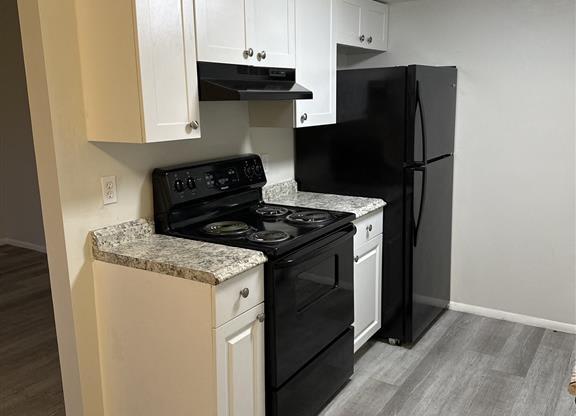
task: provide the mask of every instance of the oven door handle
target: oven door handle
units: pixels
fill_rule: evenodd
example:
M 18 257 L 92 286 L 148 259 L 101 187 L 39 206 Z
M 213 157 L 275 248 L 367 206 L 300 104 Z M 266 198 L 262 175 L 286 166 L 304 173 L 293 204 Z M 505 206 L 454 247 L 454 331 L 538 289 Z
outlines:
M 274 262 L 274 267 L 282 268 L 294 265 L 297 262 L 303 262 L 315 258 L 324 253 L 331 250 L 351 238 L 353 238 L 356 232 L 356 228 L 352 223 L 350 225 L 316 242 L 309 245 L 305 248 L 298 251 L 277 262 Z

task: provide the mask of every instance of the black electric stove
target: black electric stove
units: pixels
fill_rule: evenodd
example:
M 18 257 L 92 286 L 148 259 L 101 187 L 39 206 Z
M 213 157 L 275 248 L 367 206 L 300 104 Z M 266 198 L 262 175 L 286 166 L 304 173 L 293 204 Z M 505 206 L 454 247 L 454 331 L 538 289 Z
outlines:
M 225 159 L 182 165 L 155 170 L 153 174 L 155 219 L 156 231 L 161 234 L 262 251 L 269 257 L 265 269 L 266 415 L 271 416 L 315 416 L 353 373 L 353 331 L 351 327 L 354 319 L 353 286 L 353 258 L 354 214 L 323 210 L 315 210 L 263 203 L 261 191 L 266 179 L 261 160 L 256 154 Z
M 262 251 L 269 257 L 280 256 L 347 224 L 355 217 L 351 214 L 332 211 L 313 210 L 258 202 L 250 204 L 204 221 L 173 229 L 169 233 L 175 236 L 252 249 Z

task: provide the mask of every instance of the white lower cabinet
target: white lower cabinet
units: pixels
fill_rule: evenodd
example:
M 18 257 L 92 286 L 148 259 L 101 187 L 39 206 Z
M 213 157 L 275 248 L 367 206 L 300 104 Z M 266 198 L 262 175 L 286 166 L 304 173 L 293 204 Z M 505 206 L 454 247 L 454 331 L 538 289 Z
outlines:
M 217 373 L 218 416 L 265 416 L 264 403 L 264 304 L 261 304 L 233 319 L 215 330 Z
M 94 282 L 104 415 L 109 416 L 265 416 L 264 380 L 264 266 L 258 266 L 216 286 L 185 279 L 103 262 L 94 261 Z
M 355 352 L 381 328 L 382 262 L 382 236 L 381 234 L 360 245 L 355 245 L 354 252 L 354 314 L 355 318 L 354 325 L 354 350 Z

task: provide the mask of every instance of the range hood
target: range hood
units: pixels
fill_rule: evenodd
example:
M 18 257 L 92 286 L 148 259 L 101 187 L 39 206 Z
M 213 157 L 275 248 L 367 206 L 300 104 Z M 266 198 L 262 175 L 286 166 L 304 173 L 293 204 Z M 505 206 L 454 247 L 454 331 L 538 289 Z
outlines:
M 257 100 L 263 101 L 275 100 L 289 100 L 312 99 L 313 93 L 295 82 L 296 71 L 292 69 L 280 68 L 269 68 L 205 62 L 198 62 L 199 92 L 201 101 Z

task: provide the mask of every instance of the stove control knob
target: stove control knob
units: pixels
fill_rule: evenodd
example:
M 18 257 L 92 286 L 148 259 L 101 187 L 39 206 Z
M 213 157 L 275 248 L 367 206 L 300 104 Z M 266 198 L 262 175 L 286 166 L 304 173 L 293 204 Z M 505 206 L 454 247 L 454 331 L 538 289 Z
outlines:
M 260 165 L 258 164 L 256 164 L 255 167 L 255 171 L 257 175 L 261 175 L 262 169 Z
M 249 289 L 247 288 L 245 288 L 240 291 L 240 294 L 242 298 L 247 298 L 249 295 Z
M 190 190 L 194 190 L 196 188 L 196 184 L 195 183 L 194 178 L 190 177 L 188 178 L 187 179 L 187 186 Z
M 254 175 L 254 167 L 250 165 L 247 165 L 244 170 L 247 177 L 250 178 Z
M 181 180 L 179 179 L 175 181 L 174 185 L 174 189 L 178 192 L 183 192 L 185 188 L 184 182 Z

